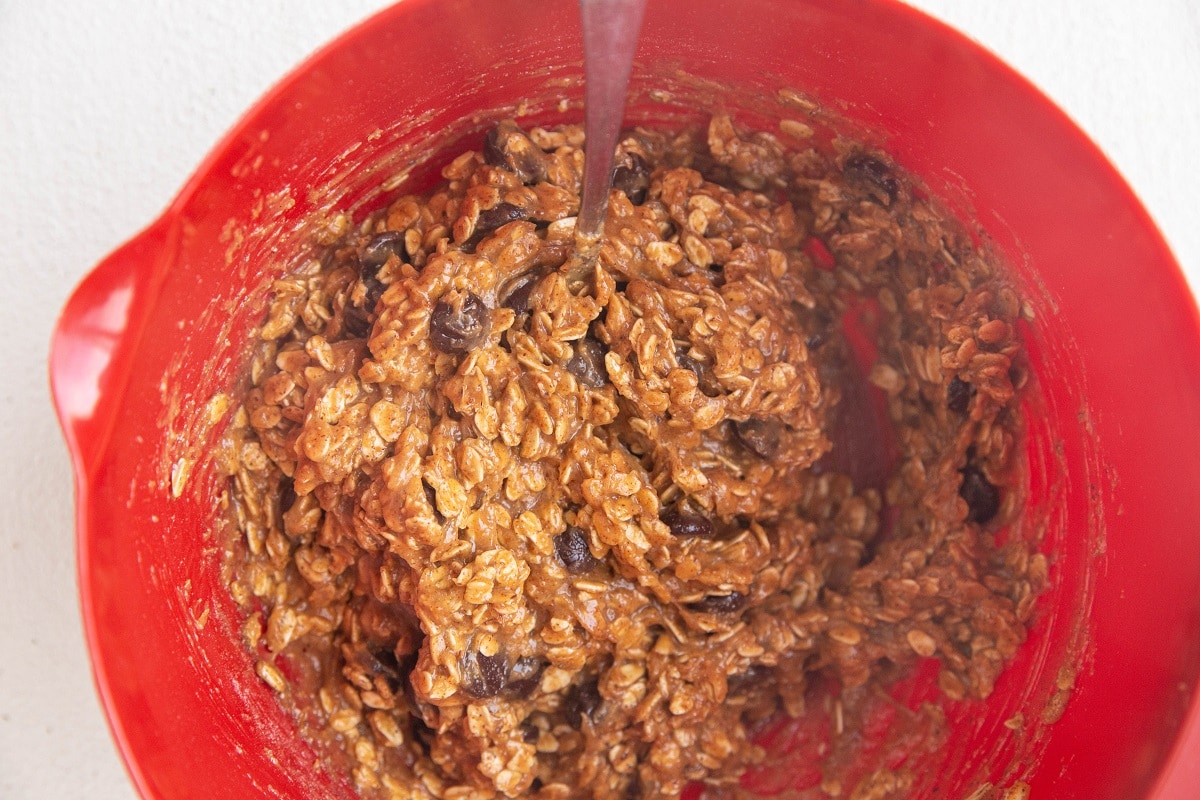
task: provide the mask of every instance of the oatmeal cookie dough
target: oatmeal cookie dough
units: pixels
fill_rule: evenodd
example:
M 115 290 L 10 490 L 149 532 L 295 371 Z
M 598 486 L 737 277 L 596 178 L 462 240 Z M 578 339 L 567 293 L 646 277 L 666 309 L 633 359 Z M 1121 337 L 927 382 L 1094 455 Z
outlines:
M 882 668 L 937 657 L 947 697 L 984 697 L 1021 640 L 1045 566 L 1023 541 L 997 545 L 989 532 L 1014 514 L 1020 499 L 1008 488 L 1018 427 L 1013 384 L 1023 381 L 1014 329 L 1020 302 L 998 273 L 879 157 L 855 147 L 835 155 L 787 151 L 769 134 L 744 135 L 720 115 L 701 133 L 632 132 L 619 146 L 615 187 L 597 265 L 583 277 L 568 272 L 583 164 L 579 128 L 528 131 L 506 121 L 443 170 L 444 183 L 428 195 L 401 197 L 358 227 L 325 239 L 319 256 L 277 283 L 243 407 L 227 441 L 236 532 L 226 557 L 232 590 L 247 612 L 246 644 L 292 678 L 284 693 L 303 730 L 370 797 L 676 798 L 691 780 L 729 786 L 762 754 L 751 742 L 756 726 L 774 713 L 803 714 L 810 681 L 820 674 L 851 688 L 886 679 Z M 854 422 L 868 389 L 855 375 L 856 350 L 842 323 L 866 307 L 874 320 L 869 380 L 886 395 L 891 433 Z

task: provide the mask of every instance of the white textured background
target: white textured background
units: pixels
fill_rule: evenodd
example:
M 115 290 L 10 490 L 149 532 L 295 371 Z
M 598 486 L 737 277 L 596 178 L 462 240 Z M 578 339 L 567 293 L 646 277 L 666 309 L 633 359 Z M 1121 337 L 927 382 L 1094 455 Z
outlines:
M 375 0 L 0 0 L 0 282 L 9 346 L 0 387 L 0 800 L 133 800 L 134 795 L 109 738 L 92 686 L 77 612 L 69 466 L 47 395 L 46 358 L 52 323 L 72 287 L 96 261 L 156 217 L 216 140 L 259 95 L 314 48 L 385 3 Z M 1137 191 L 1165 234 L 1194 287 L 1200 284 L 1200 6 L 1192 0 L 912 0 L 913 4 L 964 30 L 1033 80 L 1099 143 Z

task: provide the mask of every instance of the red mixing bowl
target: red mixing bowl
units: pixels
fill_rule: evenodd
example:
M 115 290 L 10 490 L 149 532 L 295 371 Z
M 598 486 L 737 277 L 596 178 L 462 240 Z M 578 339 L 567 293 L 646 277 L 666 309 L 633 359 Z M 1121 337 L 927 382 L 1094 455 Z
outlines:
M 633 78 L 629 122 L 685 123 L 720 105 L 773 130 L 781 119 L 842 119 L 846 129 L 885 148 L 1007 258 L 1036 315 L 1026 332 L 1034 381 L 1027 400 L 1029 505 L 1023 533 L 1043 525 L 1053 585 L 1042 599 L 1028 641 L 987 702 L 948 705 L 949 747 L 916 764 L 935 798 L 995 797 L 1026 780 L 1034 798 L 1185 800 L 1200 792 L 1200 713 L 1195 704 L 1200 655 L 1200 400 L 1200 328 L 1191 295 L 1158 232 L 1127 186 L 1084 135 L 1031 86 L 979 47 L 909 8 L 883 0 L 656 0 L 650 3 Z M 240 644 L 238 614 L 220 577 L 219 541 L 212 532 L 222 480 L 205 454 L 222 422 L 270 281 L 281 273 L 314 216 L 331 207 L 363 213 L 397 189 L 427 183 L 442 151 L 476 144 L 487 121 L 515 113 L 542 123 L 581 119 L 581 47 L 575 3 L 538 0 L 406 0 L 339 38 L 270 92 L 217 147 L 162 217 L 96 267 L 70 298 L 55 333 L 51 365 L 55 401 L 76 470 L 79 579 L 84 620 L 99 692 L 133 780 L 146 799 L 353 797 L 345 780 L 320 771 Z M 803 755 L 775 754 L 777 774 L 804 773 Z M 1014 731 L 1003 724 L 1019 711 L 1026 723 Z

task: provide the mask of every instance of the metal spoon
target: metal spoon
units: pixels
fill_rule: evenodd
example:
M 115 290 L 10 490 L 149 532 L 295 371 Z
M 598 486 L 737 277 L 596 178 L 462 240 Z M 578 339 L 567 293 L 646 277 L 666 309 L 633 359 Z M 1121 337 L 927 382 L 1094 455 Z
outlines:
M 598 253 L 613 177 L 613 159 L 626 101 L 626 94 L 646 0 L 580 0 L 584 44 L 586 149 L 581 204 L 576 226 L 576 261 L 581 266 L 592 266 Z

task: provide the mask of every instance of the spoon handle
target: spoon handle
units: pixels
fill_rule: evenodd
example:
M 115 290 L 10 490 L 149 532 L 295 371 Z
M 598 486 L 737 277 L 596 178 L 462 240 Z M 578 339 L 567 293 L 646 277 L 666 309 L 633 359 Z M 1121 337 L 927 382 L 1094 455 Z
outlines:
M 580 0 L 584 46 L 586 151 L 580 213 L 577 220 L 576 237 L 579 243 L 593 244 L 599 241 L 608 204 L 608 196 L 612 181 L 612 162 L 625 107 L 626 94 L 646 0 Z

